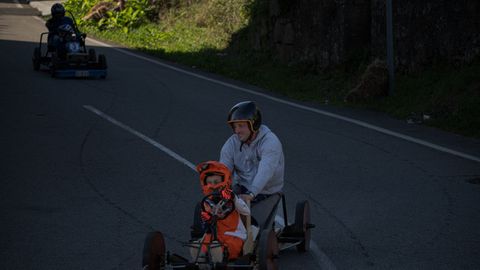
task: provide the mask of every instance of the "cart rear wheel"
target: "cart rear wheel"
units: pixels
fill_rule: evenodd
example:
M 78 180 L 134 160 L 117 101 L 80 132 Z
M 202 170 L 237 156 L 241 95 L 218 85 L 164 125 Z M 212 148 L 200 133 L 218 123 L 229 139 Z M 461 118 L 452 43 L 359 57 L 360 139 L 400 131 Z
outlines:
M 166 251 L 164 238 L 162 232 L 152 232 L 147 235 L 145 240 L 143 252 L 143 260 L 142 265 L 144 270 L 159 270 L 165 268 L 165 257 Z
M 279 268 L 278 259 L 279 249 L 276 235 L 274 231 L 270 229 L 266 229 L 261 232 L 259 241 L 258 246 L 258 256 L 257 258 L 259 266 L 259 270 L 278 270 Z
M 295 213 L 295 231 L 303 233 L 303 239 L 301 243 L 297 247 L 297 251 L 302 252 L 308 251 L 310 249 L 311 229 L 309 225 L 310 223 L 310 208 L 307 200 L 297 203 Z
M 33 58 L 32 59 L 33 63 L 33 67 L 35 71 L 38 71 L 40 68 L 41 55 L 40 48 L 36 47 L 34 50 Z
M 102 54 L 99 54 L 98 59 L 98 63 L 100 67 L 100 68 L 105 69 L 107 68 L 107 63 L 106 56 Z

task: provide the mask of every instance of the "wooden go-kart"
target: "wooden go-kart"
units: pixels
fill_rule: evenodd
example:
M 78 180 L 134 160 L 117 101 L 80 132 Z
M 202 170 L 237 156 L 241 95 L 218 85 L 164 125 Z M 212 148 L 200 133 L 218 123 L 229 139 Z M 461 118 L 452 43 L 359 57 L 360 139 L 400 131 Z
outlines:
M 251 206 L 251 217 L 247 217 L 245 223 L 250 239 L 246 240 L 242 256 L 232 260 L 228 260 L 228 249 L 223 249 L 224 254 L 218 254 L 222 243 L 218 241 L 212 241 L 208 243 L 202 243 L 198 230 L 200 223 L 200 211 L 205 210 L 204 205 L 216 206 L 232 202 L 219 201 L 216 205 L 212 203 L 211 194 L 204 197 L 195 209 L 192 239 L 183 245 L 190 249 L 191 258 L 189 259 L 167 251 L 164 237 L 162 233 L 158 231 L 149 233 L 146 238 L 144 245 L 142 266 L 144 270 L 173 269 L 248 269 L 271 270 L 279 269 L 279 251 L 294 247 L 300 252 L 308 251 L 310 246 L 311 230 L 315 225 L 310 223 L 310 207 L 307 200 L 297 203 L 295 213 L 295 223 L 288 225 L 285 195 L 278 192 Z M 275 218 L 278 206 L 281 201 L 283 208 L 283 226 L 275 226 Z M 207 251 L 200 256 L 198 251 L 203 245 Z M 259 231 L 254 236 L 251 231 Z M 214 217 L 213 228 L 216 223 Z M 216 232 L 215 228 L 211 231 Z

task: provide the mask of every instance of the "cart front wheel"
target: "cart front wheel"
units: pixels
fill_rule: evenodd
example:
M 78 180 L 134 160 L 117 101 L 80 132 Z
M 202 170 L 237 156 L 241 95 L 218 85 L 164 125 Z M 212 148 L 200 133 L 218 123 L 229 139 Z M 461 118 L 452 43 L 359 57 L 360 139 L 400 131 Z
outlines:
M 165 269 L 165 257 L 166 251 L 164 238 L 162 232 L 152 232 L 147 235 L 145 240 L 143 252 L 143 260 L 142 265 L 144 270 L 156 270 Z
M 297 203 L 295 213 L 295 230 L 303 234 L 303 239 L 301 243 L 296 246 L 298 252 L 307 252 L 310 248 L 311 231 L 310 224 L 310 206 L 307 200 Z
M 96 54 L 95 49 L 89 49 L 88 52 L 88 57 L 90 62 L 95 62 L 97 61 L 97 57 Z
M 279 248 L 275 232 L 271 229 L 266 229 L 261 232 L 259 241 L 258 246 L 258 254 L 257 261 L 258 259 L 259 270 L 278 270 L 279 268 L 278 260 Z

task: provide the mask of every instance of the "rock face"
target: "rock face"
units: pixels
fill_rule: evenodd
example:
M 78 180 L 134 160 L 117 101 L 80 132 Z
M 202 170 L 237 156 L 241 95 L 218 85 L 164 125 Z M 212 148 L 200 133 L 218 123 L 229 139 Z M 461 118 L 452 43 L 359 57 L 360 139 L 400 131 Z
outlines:
M 347 63 L 353 58 L 364 54 L 370 59 L 381 58 L 385 59 L 386 32 L 385 27 L 385 0 L 257 0 L 257 11 L 247 32 L 248 43 L 256 50 L 264 50 L 272 52 L 275 57 L 288 64 L 298 64 L 318 70 Z M 458 64 L 470 62 L 480 54 L 480 0 L 460 0 L 456 1 L 444 0 L 403 0 L 393 1 L 394 41 L 395 63 L 398 69 L 406 72 L 418 69 L 436 62 L 445 62 Z

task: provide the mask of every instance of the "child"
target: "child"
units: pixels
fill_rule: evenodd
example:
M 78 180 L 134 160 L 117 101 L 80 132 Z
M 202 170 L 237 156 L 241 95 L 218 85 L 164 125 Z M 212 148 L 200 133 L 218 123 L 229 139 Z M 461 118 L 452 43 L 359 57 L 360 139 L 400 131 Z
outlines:
M 217 240 L 228 250 L 228 259 L 235 259 L 241 255 L 243 244 L 247 237 L 247 231 L 241 220 L 240 215 L 250 215 L 250 210 L 246 203 L 234 194 L 231 189 L 232 182 L 231 173 L 225 165 L 216 161 L 208 161 L 198 164 L 196 168 L 200 175 L 200 181 L 203 194 L 206 195 L 212 194 L 210 204 L 204 206 L 205 210 L 201 214 L 201 218 L 205 225 L 211 225 L 211 223 L 216 222 L 216 230 Z M 202 239 L 203 244 L 210 243 L 215 239 L 211 232 L 207 232 Z M 206 251 L 205 245 L 202 245 L 202 252 Z M 235 207 L 227 205 L 233 202 Z M 224 205 L 219 209 L 216 207 Z

